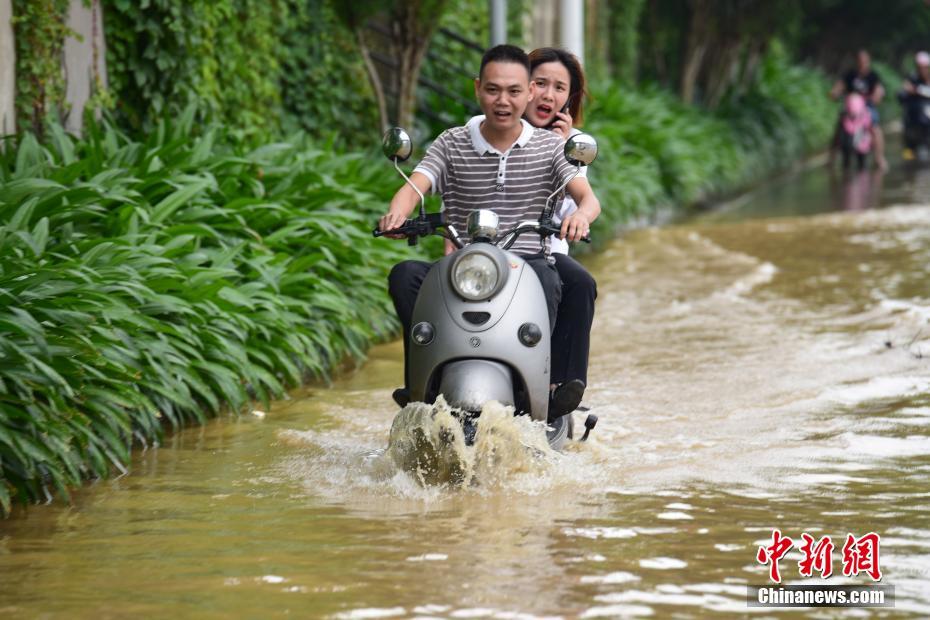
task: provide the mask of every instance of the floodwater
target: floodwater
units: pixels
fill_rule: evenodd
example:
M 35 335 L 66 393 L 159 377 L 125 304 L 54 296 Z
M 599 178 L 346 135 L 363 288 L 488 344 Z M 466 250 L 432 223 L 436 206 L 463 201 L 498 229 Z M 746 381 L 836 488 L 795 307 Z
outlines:
M 870 174 L 831 181 L 821 167 L 767 185 L 711 214 L 671 226 L 630 233 L 587 262 L 600 284 L 588 401 L 601 420 L 590 441 L 559 455 L 531 447 L 536 428 L 499 419 L 498 442 L 473 455 L 471 482 L 465 487 L 421 483 L 385 453 L 396 409 L 389 398 L 401 375 L 399 345 L 375 347 L 366 364 L 327 387 L 309 387 L 262 415 L 220 420 L 176 434 L 159 447 L 135 452 L 130 475 L 78 491 L 73 505 L 34 506 L 0 524 L 0 616 L 34 618 L 391 618 L 676 617 L 736 616 L 836 618 L 930 616 L 930 278 L 930 175 L 893 170 L 880 181 Z M 767 583 L 769 568 L 756 561 L 757 548 L 771 543 L 773 528 L 800 543 L 802 533 L 833 538 L 833 583 L 872 583 L 870 576 L 842 577 L 845 536 L 879 533 L 882 583 L 896 587 L 895 609 L 749 609 L 746 585 Z M 785 583 L 821 583 L 800 577 L 797 548 L 779 562 Z

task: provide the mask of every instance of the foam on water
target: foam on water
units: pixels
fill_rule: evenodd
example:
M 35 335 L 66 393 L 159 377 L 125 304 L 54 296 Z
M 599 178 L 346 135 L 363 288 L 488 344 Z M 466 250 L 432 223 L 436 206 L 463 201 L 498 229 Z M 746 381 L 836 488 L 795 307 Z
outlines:
M 653 558 L 647 558 L 639 560 L 639 565 L 644 568 L 659 570 L 669 570 L 682 569 L 688 566 L 687 562 L 676 558 L 662 557 L 657 557 Z
M 847 405 L 851 405 L 869 401 L 873 401 L 925 393 L 930 387 L 930 377 L 891 376 L 893 377 L 877 377 L 864 382 L 859 382 L 845 386 L 828 388 L 820 397 L 825 400 L 837 402 Z
M 689 606 L 707 609 L 718 612 L 728 612 L 734 614 L 743 614 L 747 613 L 745 594 L 745 588 L 742 589 L 742 597 L 733 598 L 714 593 L 702 593 L 690 594 L 683 588 L 669 584 L 657 586 L 654 591 L 627 590 L 622 592 L 600 595 L 594 598 L 599 602 L 612 604 L 619 603 L 641 603 L 650 605 Z
M 334 617 L 339 620 L 364 620 L 384 618 L 393 618 L 406 615 L 406 609 L 402 607 L 394 607 L 392 608 L 361 608 L 337 614 Z
M 879 306 L 883 309 L 893 313 L 907 313 L 924 322 L 930 321 L 930 305 L 922 300 L 919 301 L 921 302 L 895 299 L 884 299 L 880 301 Z
M 580 578 L 580 583 L 607 584 L 618 584 L 638 581 L 642 578 L 634 574 L 623 571 L 619 571 L 601 575 L 585 575 Z

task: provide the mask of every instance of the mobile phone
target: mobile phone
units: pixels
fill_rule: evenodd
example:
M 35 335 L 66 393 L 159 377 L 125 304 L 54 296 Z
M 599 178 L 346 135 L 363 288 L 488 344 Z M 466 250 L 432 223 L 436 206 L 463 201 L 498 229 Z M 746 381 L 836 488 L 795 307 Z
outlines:
M 571 98 L 570 96 L 564 105 L 560 110 L 559 113 L 567 113 L 569 110 L 571 102 Z M 551 123 L 547 127 L 547 129 L 552 128 L 557 120 L 560 120 L 557 114 Z

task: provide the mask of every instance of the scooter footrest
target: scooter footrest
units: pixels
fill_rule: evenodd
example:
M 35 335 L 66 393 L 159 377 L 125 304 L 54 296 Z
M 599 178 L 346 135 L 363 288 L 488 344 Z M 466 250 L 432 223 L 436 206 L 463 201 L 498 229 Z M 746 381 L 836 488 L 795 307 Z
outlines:
M 590 434 L 591 430 L 593 430 L 597 424 L 598 420 L 597 416 L 593 414 L 589 414 L 586 419 L 584 423 L 585 429 L 586 429 L 580 441 L 584 442 L 587 440 Z

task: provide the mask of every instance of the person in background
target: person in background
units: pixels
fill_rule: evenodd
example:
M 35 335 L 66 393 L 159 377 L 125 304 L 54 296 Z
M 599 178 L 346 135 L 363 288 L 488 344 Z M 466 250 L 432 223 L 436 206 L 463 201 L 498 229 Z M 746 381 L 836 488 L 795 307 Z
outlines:
M 904 80 L 900 97 L 901 101 L 904 106 L 905 124 L 905 135 L 908 134 L 908 125 L 917 122 L 921 111 L 917 106 L 922 102 L 926 102 L 927 98 L 921 96 L 918 92 L 919 88 L 930 86 L 930 55 L 925 51 L 920 51 L 915 56 L 916 71 Z M 915 154 L 912 148 L 905 146 L 903 157 L 907 161 L 915 159 Z
M 830 92 L 830 97 L 835 100 L 851 93 L 859 93 L 864 97 L 872 116 L 871 134 L 873 139 L 876 165 L 882 170 L 886 170 L 888 166 L 884 156 L 884 138 L 879 122 L 879 114 L 877 108 L 886 93 L 878 73 L 871 69 L 871 61 L 869 53 L 863 49 L 857 52 L 856 59 L 856 67 L 847 72 L 838 80 L 834 84 Z M 839 145 L 840 127 L 838 122 L 829 154 L 831 164 L 835 152 Z

